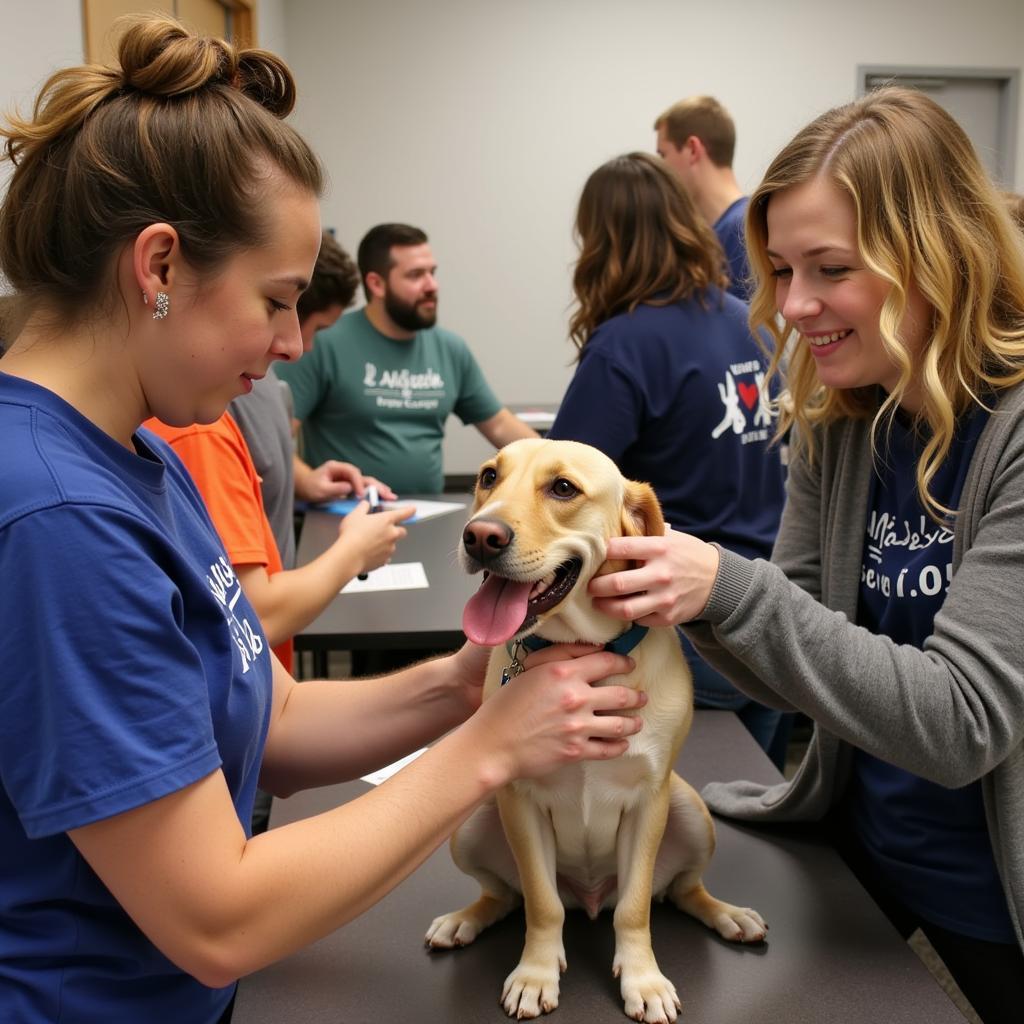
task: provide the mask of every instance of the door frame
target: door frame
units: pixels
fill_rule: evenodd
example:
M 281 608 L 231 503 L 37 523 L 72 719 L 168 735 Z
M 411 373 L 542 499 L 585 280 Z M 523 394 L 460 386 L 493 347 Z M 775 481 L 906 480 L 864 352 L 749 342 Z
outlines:
M 857 65 L 856 96 L 863 97 L 876 83 L 869 84 L 870 80 L 896 78 L 912 87 L 916 78 L 921 84 L 951 79 L 996 81 L 999 87 L 999 105 L 997 117 L 997 168 L 998 184 L 1007 189 L 1014 189 L 1016 167 L 1020 70 L 1015 68 L 963 67 L 885 64 Z

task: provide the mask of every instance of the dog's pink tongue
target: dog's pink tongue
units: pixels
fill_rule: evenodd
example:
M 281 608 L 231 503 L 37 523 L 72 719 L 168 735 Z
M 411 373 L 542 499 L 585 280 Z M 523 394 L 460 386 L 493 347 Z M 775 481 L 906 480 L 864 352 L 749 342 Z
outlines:
M 486 577 L 479 590 L 470 598 L 465 607 L 462 622 L 464 634 L 474 643 L 486 646 L 495 646 L 505 643 L 515 634 L 526 618 L 529 593 L 532 585 L 528 582 L 519 583 L 492 574 Z

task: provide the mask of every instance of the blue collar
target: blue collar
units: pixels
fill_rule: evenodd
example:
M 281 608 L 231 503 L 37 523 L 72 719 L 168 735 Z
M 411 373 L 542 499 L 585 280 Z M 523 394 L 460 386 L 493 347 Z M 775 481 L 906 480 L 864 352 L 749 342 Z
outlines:
M 604 650 L 623 655 L 629 654 L 641 641 L 648 631 L 648 627 L 638 624 L 633 624 L 631 628 L 622 634 L 604 645 Z M 518 642 L 530 653 L 552 645 L 552 642 L 535 635 L 530 635 Z M 512 642 L 506 645 L 509 654 L 512 655 L 513 651 Z

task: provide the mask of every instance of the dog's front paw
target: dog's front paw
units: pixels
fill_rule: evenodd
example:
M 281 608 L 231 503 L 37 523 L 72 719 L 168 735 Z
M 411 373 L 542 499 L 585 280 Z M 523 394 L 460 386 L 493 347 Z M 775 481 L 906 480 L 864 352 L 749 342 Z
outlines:
M 441 949 L 448 949 L 466 946 L 473 942 L 486 925 L 474 917 L 468 908 L 442 915 L 434 919 L 429 927 L 425 937 L 425 943 L 432 948 Z
M 505 980 L 501 1000 L 503 1006 L 508 1015 L 521 1019 L 531 1019 L 554 1010 L 558 1006 L 560 974 L 565 968 L 564 952 L 549 960 L 523 959 Z
M 613 966 L 613 974 L 620 978 L 620 989 L 624 1004 L 624 1012 L 630 1018 L 650 1024 L 669 1024 L 677 1019 L 681 1006 L 675 987 L 659 970 L 653 955 L 636 963 L 628 963 L 626 957 L 620 957 L 617 953 Z

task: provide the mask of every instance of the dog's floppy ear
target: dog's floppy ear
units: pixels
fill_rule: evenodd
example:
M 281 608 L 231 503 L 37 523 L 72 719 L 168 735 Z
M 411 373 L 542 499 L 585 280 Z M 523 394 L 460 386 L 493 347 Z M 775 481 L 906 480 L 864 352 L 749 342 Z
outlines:
M 648 484 L 640 482 L 626 481 L 621 521 L 622 536 L 661 536 L 664 532 L 664 520 L 659 501 L 652 487 Z

